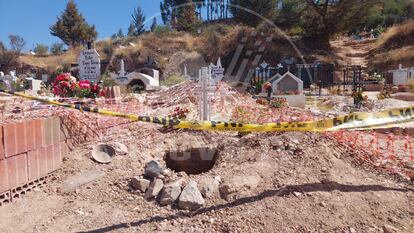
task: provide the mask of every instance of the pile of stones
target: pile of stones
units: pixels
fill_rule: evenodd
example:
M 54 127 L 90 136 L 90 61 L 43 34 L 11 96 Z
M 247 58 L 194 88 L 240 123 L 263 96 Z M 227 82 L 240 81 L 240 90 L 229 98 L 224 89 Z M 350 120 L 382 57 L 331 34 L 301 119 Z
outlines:
M 146 200 L 150 201 L 154 200 L 162 206 L 173 205 L 177 205 L 179 209 L 190 210 L 195 210 L 205 205 L 205 198 L 211 197 L 218 190 L 220 182 L 220 177 L 202 179 L 199 183 L 192 180 L 187 181 L 184 177 L 174 179 L 172 176 L 172 172 L 168 169 L 164 169 L 160 163 L 154 160 L 146 163 L 144 174 L 140 176 L 133 177 L 130 181 L 130 187 L 135 190 L 141 192 Z

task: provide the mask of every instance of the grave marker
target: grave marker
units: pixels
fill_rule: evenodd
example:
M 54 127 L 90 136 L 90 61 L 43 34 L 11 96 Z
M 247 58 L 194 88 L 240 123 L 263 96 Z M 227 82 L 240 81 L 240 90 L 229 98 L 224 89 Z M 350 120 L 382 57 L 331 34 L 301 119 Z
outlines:
M 88 49 L 82 51 L 79 58 L 79 76 L 80 80 L 88 80 L 96 83 L 100 78 L 101 71 L 101 67 L 99 55 L 95 49 Z

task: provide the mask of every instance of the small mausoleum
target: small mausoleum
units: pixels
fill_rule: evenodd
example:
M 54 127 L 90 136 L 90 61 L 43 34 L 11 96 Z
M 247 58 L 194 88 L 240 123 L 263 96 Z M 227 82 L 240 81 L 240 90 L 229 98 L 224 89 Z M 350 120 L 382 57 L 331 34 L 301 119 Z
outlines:
M 396 70 L 391 70 L 388 72 L 392 74 L 392 79 L 393 85 L 407 85 L 409 82 L 414 80 L 414 67 L 403 68 L 402 65 L 403 64 L 400 64 L 398 69 Z

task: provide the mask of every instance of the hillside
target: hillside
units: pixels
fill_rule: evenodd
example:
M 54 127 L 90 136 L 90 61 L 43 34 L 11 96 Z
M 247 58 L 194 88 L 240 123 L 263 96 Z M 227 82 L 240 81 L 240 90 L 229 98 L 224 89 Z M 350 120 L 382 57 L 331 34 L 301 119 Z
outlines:
M 414 63 L 414 20 L 410 20 L 402 24 L 389 28 L 386 32 L 381 35 L 376 44 L 372 52 L 369 64 L 372 69 L 378 70 L 384 72 L 391 69 L 395 69 L 399 64 L 403 64 L 404 67 L 408 66 L 412 66 Z
M 252 51 L 250 65 L 257 54 L 261 55 L 263 60 L 271 64 L 276 64 L 282 60 L 293 57 L 298 61 L 303 57 L 306 62 L 312 62 L 317 59 L 326 62 L 334 62 L 337 58 L 329 51 L 314 51 L 308 48 L 299 37 L 293 37 L 287 40 L 285 36 L 275 30 L 267 29 L 257 29 L 247 26 L 218 23 L 204 25 L 200 33 L 171 32 L 153 33 L 146 33 L 138 37 L 119 38 L 114 40 L 109 39 L 96 42 L 95 47 L 100 55 L 103 63 L 102 71 L 115 72 L 119 70 L 119 60 L 124 58 L 126 71 L 130 72 L 146 66 L 149 58 L 155 62 L 157 69 L 161 70 L 164 78 L 182 73 L 186 64 L 190 74 L 194 73 L 202 66 L 211 62 L 215 62 L 220 56 L 225 67 L 230 63 L 237 48 L 240 44 L 244 45 L 244 52 Z M 30 55 L 24 55 L 20 57 L 19 62 L 42 72 L 53 73 L 59 69 L 67 70 L 76 62 L 81 49 L 77 48 L 68 51 L 62 55 L 56 56 L 51 55 L 42 57 Z M 292 46 L 289 40 L 298 47 L 302 54 L 298 54 Z M 258 43 L 263 47 L 263 51 L 259 51 Z M 76 70 L 71 69 L 76 75 Z M 269 37 L 272 41 L 267 41 Z

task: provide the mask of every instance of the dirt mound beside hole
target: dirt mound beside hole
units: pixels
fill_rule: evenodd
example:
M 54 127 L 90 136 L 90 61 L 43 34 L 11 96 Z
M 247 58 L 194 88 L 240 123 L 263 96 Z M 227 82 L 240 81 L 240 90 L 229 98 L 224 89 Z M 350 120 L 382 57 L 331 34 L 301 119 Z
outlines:
M 186 172 L 184 173 L 195 175 L 207 172 L 213 168 L 217 160 L 218 156 L 218 150 L 215 148 L 192 148 L 185 151 L 168 151 L 164 157 L 164 159 L 168 168 L 176 172 Z

